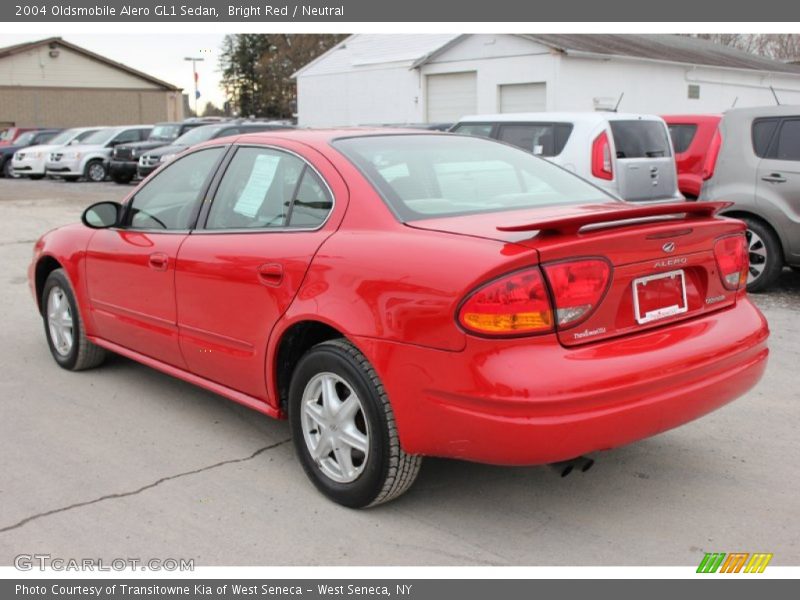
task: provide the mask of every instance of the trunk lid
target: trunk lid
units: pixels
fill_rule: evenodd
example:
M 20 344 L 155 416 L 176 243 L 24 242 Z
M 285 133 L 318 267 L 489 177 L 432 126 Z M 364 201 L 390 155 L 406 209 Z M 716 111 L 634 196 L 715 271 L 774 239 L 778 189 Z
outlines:
M 740 221 L 712 216 L 727 203 L 678 203 L 641 206 L 624 203 L 606 203 L 425 220 L 408 223 L 411 227 L 493 239 L 537 249 L 541 264 L 600 256 L 612 264 L 609 286 L 601 301 L 587 319 L 557 332 L 562 345 L 574 346 L 637 332 L 722 309 L 735 303 L 737 291 L 725 289 L 719 274 L 714 252 L 714 243 L 721 237 L 742 232 L 744 227 Z

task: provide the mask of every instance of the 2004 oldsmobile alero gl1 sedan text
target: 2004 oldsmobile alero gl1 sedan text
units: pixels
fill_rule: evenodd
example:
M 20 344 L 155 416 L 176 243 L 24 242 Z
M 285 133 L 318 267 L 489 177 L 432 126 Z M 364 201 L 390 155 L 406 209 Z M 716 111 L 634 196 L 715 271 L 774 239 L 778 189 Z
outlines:
M 500 142 L 454 135 L 371 130 L 307 131 L 265 133 L 212 141 L 190 150 L 149 177 L 122 204 L 103 202 L 87 208 L 81 223 L 50 231 L 36 243 L 29 276 L 52 355 L 63 369 L 78 370 L 99 365 L 110 350 L 198 385 L 274 417 L 288 416 L 298 457 L 312 482 L 331 499 L 352 508 L 373 505 L 398 497 L 413 483 L 425 454 L 506 465 L 532 465 L 579 459 L 583 454 L 627 444 L 690 421 L 740 396 L 759 381 L 767 362 L 768 324 L 746 295 L 747 253 L 742 222 L 715 216 L 722 203 L 638 205 L 621 202 L 556 165 Z

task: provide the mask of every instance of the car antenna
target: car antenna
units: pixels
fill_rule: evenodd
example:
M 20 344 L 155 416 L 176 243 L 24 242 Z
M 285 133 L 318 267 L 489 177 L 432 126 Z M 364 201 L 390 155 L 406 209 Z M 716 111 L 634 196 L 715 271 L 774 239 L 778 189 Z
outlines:
M 770 85 L 769 88 L 771 91 L 776 102 L 776 105 L 780 106 L 781 104 L 775 91 L 772 85 Z
M 624 96 L 624 92 L 622 92 L 612 112 L 616 113 L 617 111 L 618 113 L 618 109 Z
M 735 108 L 736 105 L 738 101 L 738 95 L 734 100 L 732 104 L 731 108 Z

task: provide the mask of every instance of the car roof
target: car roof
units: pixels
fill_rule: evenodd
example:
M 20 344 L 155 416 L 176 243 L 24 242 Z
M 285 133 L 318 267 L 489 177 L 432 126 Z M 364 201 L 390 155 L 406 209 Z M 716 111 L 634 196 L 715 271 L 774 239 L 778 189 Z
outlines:
M 587 111 L 577 112 L 537 112 L 515 113 L 502 113 L 463 116 L 457 123 L 480 122 L 564 122 L 595 124 L 607 121 L 624 120 L 661 120 L 659 116 L 651 114 L 625 113 L 598 111 L 591 112 Z
M 311 129 L 280 129 L 268 130 L 236 136 L 234 139 L 258 142 L 262 138 L 267 142 L 268 140 L 281 139 L 309 144 L 321 143 L 325 144 L 340 138 L 389 136 L 390 135 L 445 135 L 449 136 L 454 134 L 439 131 L 372 127 L 353 127 L 349 128 Z M 219 139 L 213 141 L 218 143 Z
M 800 105 L 768 105 L 766 106 L 754 107 L 732 108 L 724 112 L 724 117 L 752 117 L 793 116 L 800 115 Z

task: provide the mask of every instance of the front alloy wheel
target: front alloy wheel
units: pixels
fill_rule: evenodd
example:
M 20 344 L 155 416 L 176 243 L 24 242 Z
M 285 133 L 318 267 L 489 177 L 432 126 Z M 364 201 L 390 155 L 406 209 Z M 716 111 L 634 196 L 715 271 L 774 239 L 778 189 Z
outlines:
M 64 357 L 68 356 L 72 348 L 74 341 L 73 321 L 71 307 L 64 291 L 59 285 L 55 285 L 49 289 L 46 309 L 47 313 L 47 323 L 53 348 L 58 355 Z
M 348 507 L 357 508 L 376 505 L 391 500 L 405 492 L 413 483 L 419 471 L 422 457 L 407 454 L 401 447 L 391 405 L 378 375 L 367 359 L 355 346 L 345 339 L 335 339 L 315 345 L 300 359 L 293 373 L 289 393 L 289 417 L 296 452 L 307 475 L 318 489 L 331 500 Z
M 106 168 L 101 161 L 93 161 L 88 164 L 86 171 L 86 177 L 89 181 L 94 182 L 101 182 L 105 180 L 107 172 Z

